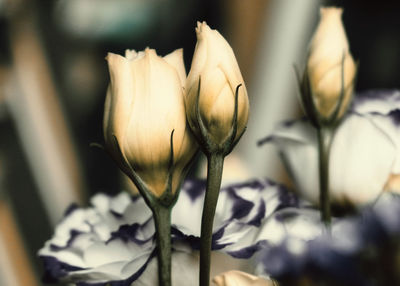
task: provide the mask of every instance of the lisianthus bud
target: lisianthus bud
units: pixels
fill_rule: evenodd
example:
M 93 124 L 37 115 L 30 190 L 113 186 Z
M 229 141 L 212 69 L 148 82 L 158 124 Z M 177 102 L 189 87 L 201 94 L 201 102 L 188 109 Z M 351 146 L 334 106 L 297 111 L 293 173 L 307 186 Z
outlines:
M 320 13 L 321 17 L 319 25 L 314 35 L 310 44 L 307 66 L 308 77 L 316 106 L 320 115 L 326 118 L 330 116 L 334 111 L 342 92 L 344 93 L 343 102 L 338 117 L 339 119 L 343 114 L 350 101 L 353 90 L 356 71 L 356 66 L 349 50 L 349 46 L 341 18 L 343 12 L 341 8 L 328 7 L 330 8 L 321 8 Z
M 212 140 L 216 143 L 221 143 L 225 141 L 231 129 L 235 106 L 235 93 L 238 86 L 241 85 L 238 91 L 237 133 L 236 138 L 238 138 L 243 132 L 247 123 L 248 117 L 249 105 L 247 91 L 239 68 L 234 54 L 231 47 L 219 32 L 210 28 L 205 22 L 201 23 L 198 22 L 196 30 L 197 37 L 197 41 L 191 67 L 186 84 L 187 95 L 186 100 L 187 117 L 190 125 L 195 134 L 199 134 L 199 124 L 196 117 L 196 102 L 199 89 L 199 80 L 201 81 L 200 86 L 199 110 L 202 119 Z
M 232 271 L 225 272 L 215 277 L 214 277 L 213 281 L 214 285 L 219 286 L 238 286 L 236 285 L 245 286 L 269 286 L 278 285 L 271 280 L 267 280 L 241 271 L 232 270 Z
M 173 149 L 172 174 L 172 191 L 175 191 L 181 179 L 182 171 L 193 156 L 197 148 L 186 122 L 183 87 L 186 77 L 182 55 L 182 50 L 177 50 L 163 58 L 158 56 L 154 50 L 148 48 L 144 51 L 138 52 L 126 50 L 125 57 L 110 53 L 107 57 L 111 82 L 107 93 L 104 116 L 104 132 L 106 144 L 113 156 L 125 172 L 129 172 L 128 165 L 142 179 L 154 195 L 159 196 L 165 191 L 170 171 L 172 149 Z M 171 140 L 173 146 L 171 150 Z

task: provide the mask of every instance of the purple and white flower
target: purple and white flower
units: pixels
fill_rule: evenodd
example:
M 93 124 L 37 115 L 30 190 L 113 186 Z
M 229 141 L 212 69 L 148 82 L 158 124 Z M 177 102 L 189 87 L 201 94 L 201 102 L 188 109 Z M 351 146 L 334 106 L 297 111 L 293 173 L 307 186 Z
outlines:
M 89 285 L 98 283 L 126 281 L 128 286 L 130 281 L 134 281 L 144 270 L 146 265 L 153 255 L 155 245 L 153 241 L 154 231 L 154 225 L 151 217 L 151 213 L 141 198 L 133 199 L 126 193 L 122 193 L 113 198 L 103 194 L 98 194 L 91 199 L 91 207 L 85 209 L 72 206 L 66 213 L 65 217 L 57 227 L 53 236 L 39 252 L 39 256 L 44 260 L 46 271 L 44 282 L 52 282 L 57 280 L 70 282 L 79 285 Z M 114 285 L 123 285 L 118 283 Z
M 45 262 L 47 281 L 58 281 L 75 283 L 81 285 L 157 285 L 157 263 L 155 257 L 155 247 L 153 218 L 142 198 L 133 198 L 124 192 L 115 197 L 99 194 L 92 198 L 90 208 L 71 208 L 56 229 L 54 235 L 38 253 Z M 217 261 L 222 259 L 222 263 L 215 263 L 213 268 L 215 274 L 229 270 L 251 270 L 249 259 L 257 250 L 280 244 L 289 234 L 299 241 L 306 241 L 318 235 L 321 231 L 318 211 L 309 208 L 283 187 L 268 180 L 254 180 L 249 182 L 228 186 L 221 189 L 215 218 L 212 247 Z M 204 198 L 205 181 L 187 181 L 184 185 L 177 203 L 172 211 L 172 238 L 173 242 L 172 267 L 172 279 L 174 285 L 186 285 L 189 278 L 192 286 L 196 284 L 198 273 L 198 253 L 201 215 Z
M 400 191 L 400 95 L 400 91 L 370 91 L 356 95 L 349 112 L 337 130 L 332 143 L 330 158 L 329 172 L 330 191 L 332 199 L 337 202 L 350 202 L 357 205 L 365 204 L 374 200 L 380 195 L 383 190 Z M 272 134 L 260 143 L 271 142 L 279 149 L 289 174 L 292 178 L 299 192 L 310 201 L 317 203 L 319 195 L 318 164 L 318 152 L 316 131 L 306 119 L 287 122 L 279 126 Z
M 261 251 L 256 255 L 259 261 L 256 273 L 261 276 L 269 275 L 278 280 L 284 285 L 304 285 L 299 281 L 309 281 L 309 285 L 398 285 L 400 280 L 398 255 L 400 247 L 399 239 L 400 233 L 400 195 L 388 192 L 381 195 L 376 202 L 363 208 L 358 215 L 335 220 L 332 225 L 331 233 L 323 233 L 311 240 L 304 242 L 300 251 L 293 251 L 290 241 L 290 235 L 280 244 Z

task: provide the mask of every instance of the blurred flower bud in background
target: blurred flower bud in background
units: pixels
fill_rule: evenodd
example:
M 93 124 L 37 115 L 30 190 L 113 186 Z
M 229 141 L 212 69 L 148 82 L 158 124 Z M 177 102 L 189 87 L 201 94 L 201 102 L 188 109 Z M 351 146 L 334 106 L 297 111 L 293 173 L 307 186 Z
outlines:
M 113 156 L 126 173 L 127 169 L 124 165 L 128 164 L 147 185 L 154 195 L 159 196 L 165 191 L 168 178 L 171 152 L 171 135 L 173 139 L 173 158 L 172 191 L 176 191 L 181 179 L 183 169 L 188 165 L 196 150 L 197 146 L 189 130 L 186 126 L 186 119 L 183 92 L 183 85 L 186 78 L 182 55 L 182 50 L 176 50 L 163 58 L 158 56 L 154 50 L 148 48 L 144 51 L 139 52 L 126 50 L 125 57 L 111 53 L 107 57 L 111 82 L 107 94 L 104 115 L 104 132 L 106 144 Z
M 239 88 L 238 101 L 237 134 L 236 139 L 242 134 L 248 121 L 249 103 L 246 88 L 239 67 L 232 49 L 228 43 L 218 31 L 212 29 L 204 22 L 202 23 L 198 22 L 196 30 L 197 38 L 197 42 L 190 70 L 186 84 L 187 97 L 186 99 L 187 117 L 190 125 L 195 134 L 199 134 L 199 129 L 196 114 L 196 104 L 199 85 L 199 80 L 201 80 L 199 106 L 200 114 L 209 133 L 215 143 L 223 143 L 231 130 L 235 104 L 235 91 L 238 86 L 243 85 Z
M 334 111 L 341 94 L 343 87 L 344 97 L 343 102 L 339 114 L 340 119 L 349 103 L 353 90 L 356 71 L 356 66 L 349 50 L 349 46 L 341 18 L 343 10 L 340 8 L 328 7 L 326 8 L 321 8 L 320 13 L 321 18 L 319 24 L 310 44 L 307 66 L 308 77 L 316 106 L 320 114 L 325 117 L 329 117 Z

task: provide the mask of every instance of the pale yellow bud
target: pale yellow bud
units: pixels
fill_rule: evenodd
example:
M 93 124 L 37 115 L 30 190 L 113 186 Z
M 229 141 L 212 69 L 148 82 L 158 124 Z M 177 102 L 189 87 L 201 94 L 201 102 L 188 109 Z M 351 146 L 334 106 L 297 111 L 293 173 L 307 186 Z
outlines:
M 197 42 L 189 74 L 187 79 L 186 86 L 187 95 L 186 100 L 187 117 L 191 128 L 196 134 L 200 134 L 196 116 L 196 103 L 199 79 L 201 80 L 199 108 L 201 117 L 210 135 L 214 142 L 219 143 L 224 142 L 232 126 L 232 121 L 234 112 L 235 96 L 235 92 L 238 85 L 242 85 L 239 90 L 238 101 L 238 122 L 237 137 L 243 132 L 248 120 L 249 105 L 247 91 L 233 51 L 231 47 L 219 32 L 210 28 L 205 22 L 201 23 L 198 22 L 196 30 L 197 38 Z
M 196 152 L 197 146 L 186 124 L 183 87 L 186 78 L 181 49 L 177 50 L 163 58 L 158 56 L 155 50 L 147 49 L 140 52 L 127 50 L 125 57 L 115 54 L 109 53 L 107 57 L 111 81 L 107 94 L 104 115 L 104 132 L 106 144 L 112 154 L 126 173 L 126 163 L 134 170 L 156 196 L 160 196 L 165 191 L 167 182 L 171 150 L 170 138 L 173 130 L 173 161 L 174 169 L 172 179 L 172 188 L 174 192 L 181 179 L 182 171 Z
M 232 270 L 232 271 L 225 272 L 213 278 L 213 282 L 215 286 L 273 286 L 278 284 L 276 283 L 275 283 L 271 280 L 267 280 L 241 271 Z
M 343 72 L 343 78 L 344 100 L 339 115 L 340 118 L 349 103 L 354 85 L 354 80 L 356 72 L 356 65 L 350 53 L 348 42 L 341 18 L 343 10 L 340 8 L 329 7 L 327 8 L 321 8 L 320 13 L 321 18 L 319 24 L 310 44 L 309 51 L 309 55 L 307 64 L 308 76 L 313 93 L 316 106 L 320 114 L 325 117 L 329 117 L 334 110 L 341 94 L 342 84 L 342 70 Z

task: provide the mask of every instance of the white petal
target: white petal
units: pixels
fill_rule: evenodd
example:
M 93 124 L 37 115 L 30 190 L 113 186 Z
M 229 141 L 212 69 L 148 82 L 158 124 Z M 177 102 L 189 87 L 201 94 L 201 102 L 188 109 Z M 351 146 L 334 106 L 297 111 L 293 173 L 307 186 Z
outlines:
M 121 277 L 120 273 L 122 268 L 126 263 L 124 262 L 114 262 L 104 265 L 102 265 L 96 268 L 86 270 L 74 271 L 70 272 L 68 276 L 69 281 L 90 281 L 90 283 L 101 283 L 116 280 L 120 280 L 128 277 Z
M 392 173 L 396 174 L 400 174 L 400 127 L 399 123 L 395 121 L 395 119 L 390 116 L 386 115 L 378 114 L 369 114 L 364 116 L 368 117 L 376 126 L 377 126 L 385 133 L 397 150 L 396 154 L 396 158 L 392 168 Z
M 321 224 L 319 211 L 311 209 L 306 209 L 286 208 L 274 214 L 274 216 L 267 220 L 265 220 L 260 232 L 258 239 L 259 240 L 265 239 L 270 243 L 278 245 L 284 241 L 287 237 L 291 237 L 297 239 L 305 241 L 310 240 L 314 238 L 321 233 L 322 229 L 323 229 Z
M 318 202 L 319 183 L 318 178 L 318 154 L 316 132 L 314 128 L 306 121 L 296 121 L 278 128 L 271 136 L 271 140 L 279 150 L 290 175 L 291 175 L 298 190 L 304 197 L 313 202 Z
M 200 195 L 196 198 L 192 198 L 189 192 L 183 190 L 180 194 L 178 200 L 176 204 L 172 210 L 171 219 L 174 225 L 176 225 L 179 230 L 186 234 L 195 236 L 200 237 L 200 228 L 202 212 L 204 200 L 204 193 Z M 186 189 L 195 188 L 197 187 L 190 185 L 195 182 L 186 181 L 182 188 Z M 186 215 L 188 210 L 190 210 L 190 216 Z M 204 192 L 204 190 L 199 190 Z
M 126 263 L 121 271 L 121 276 L 124 277 L 129 277 L 131 276 L 142 268 L 149 260 L 151 256 L 151 254 L 154 249 L 154 246 L 153 248 L 146 250 L 148 251 L 143 251 L 137 250 L 137 252 L 141 252 L 141 255 L 132 260 L 128 263 Z
M 99 242 L 92 245 L 87 249 L 85 250 L 84 254 L 84 258 L 88 267 L 98 267 L 102 265 L 114 262 L 123 261 L 128 261 L 132 258 L 132 254 L 127 251 L 126 244 L 119 240 L 114 240 L 107 244 L 103 242 Z
M 367 118 L 355 115 L 346 118 L 345 122 L 340 126 L 334 138 L 332 145 L 330 161 L 330 188 L 333 195 L 338 199 L 348 199 L 357 204 L 361 204 L 369 202 L 377 197 L 382 190 L 391 172 L 396 153 L 394 146 L 385 133 L 378 128 Z
M 332 200 L 349 200 L 356 204 L 362 204 L 374 200 L 383 189 L 385 183 L 393 170 L 397 170 L 396 151 L 395 146 L 387 134 L 375 123 L 368 118 L 351 113 L 344 121 L 335 134 L 331 149 L 329 173 L 331 196 Z M 317 139 L 315 129 L 308 123 L 304 121 L 298 121 L 286 126 L 282 126 L 271 136 L 271 140 L 277 145 L 288 168 L 288 171 L 302 195 L 317 204 L 319 197 L 318 158 Z M 389 129 L 390 125 L 381 123 Z
M 373 90 L 364 92 L 354 97 L 354 101 L 353 110 L 359 113 L 363 114 L 374 113 L 387 114 L 391 111 L 396 109 L 400 109 L 400 91 L 396 90 L 391 91 L 379 90 Z
M 138 199 L 135 203 L 131 203 L 126 209 L 124 213 L 125 218 L 126 217 L 127 221 L 129 224 L 133 222 L 141 224 L 143 224 L 152 218 L 152 213 L 150 209 L 142 199 Z

